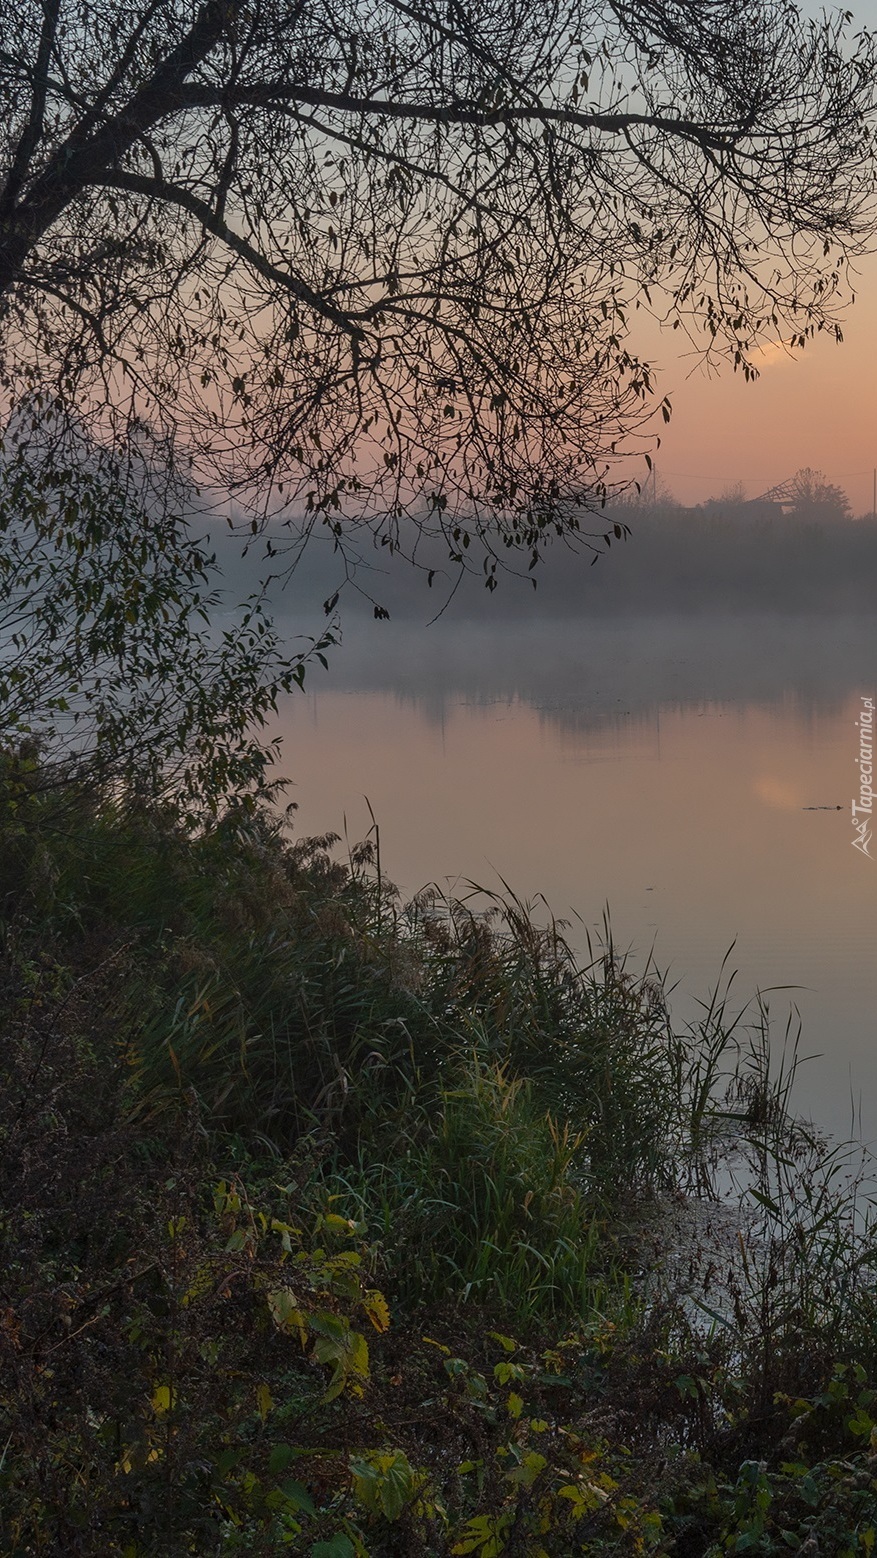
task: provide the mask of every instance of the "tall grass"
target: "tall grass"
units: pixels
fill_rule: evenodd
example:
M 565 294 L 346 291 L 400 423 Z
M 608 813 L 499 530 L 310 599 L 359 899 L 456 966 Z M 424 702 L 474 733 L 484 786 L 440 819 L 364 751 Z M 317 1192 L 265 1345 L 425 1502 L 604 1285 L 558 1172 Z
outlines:
M 432 892 L 405 906 L 382 876 L 373 840 L 337 862 L 334 837 L 292 842 L 267 814 L 190 836 L 168 812 L 116 812 L 110 802 L 81 794 L 52 797 L 18 778 L 14 808 L 2 815 L 6 951 L 69 968 L 71 981 L 124 948 L 114 995 L 118 1041 L 113 1063 L 127 1067 L 129 1116 L 144 1123 L 180 1109 L 195 1112 L 204 1130 L 271 1159 L 295 1154 L 315 1165 L 311 1182 L 345 1199 L 382 1239 L 397 1292 L 408 1303 L 446 1299 L 503 1303 L 525 1314 L 580 1312 L 603 1290 L 619 1259 L 607 1230 L 639 1205 L 672 1191 L 712 1198 L 736 1186 L 752 1210 L 741 1222 L 749 1252 L 733 1270 L 724 1317 L 744 1349 L 757 1333 L 777 1358 L 788 1335 L 842 1332 L 863 1356 L 872 1319 L 873 1246 L 861 1179 L 850 1178 L 849 1159 L 793 1118 L 799 1035 L 792 1025 L 779 1048 L 772 1041 L 767 1004 L 733 1010 L 727 970 L 697 1022 L 681 1033 L 673 1025 L 663 981 L 653 967 L 637 974 L 614 945 L 608 921 L 603 942 L 582 966 L 546 906 L 472 887 L 463 899 Z
M 421 1105 L 388 1136 L 363 1140 L 353 1162 L 323 1161 L 314 1183 L 338 1196 L 348 1213 L 363 1221 L 385 1252 L 391 1289 L 406 1306 L 448 1300 L 472 1302 L 524 1319 L 555 1314 L 583 1315 L 601 1301 L 601 1284 L 611 1285 L 605 1227 L 584 1189 L 579 1171 L 583 1140 L 535 1106 L 531 1084 L 473 1052 L 459 1057 L 457 1069 L 432 1097 L 428 1111 Z

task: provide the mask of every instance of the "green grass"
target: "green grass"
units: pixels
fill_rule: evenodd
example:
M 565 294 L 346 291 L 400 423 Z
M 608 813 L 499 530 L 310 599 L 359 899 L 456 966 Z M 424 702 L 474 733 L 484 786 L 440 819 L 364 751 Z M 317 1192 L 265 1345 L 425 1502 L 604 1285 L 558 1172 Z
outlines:
M 316 1180 L 350 1215 L 362 1220 L 386 1255 L 389 1288 L 406 1307 L 442 1302 L 475 1303 L 522 1324 L 552 1316 L 581 1316 L 603 1301 L 602 1287 L 619 1287 L 604 1219 L 585 1190 L 584 1138 L 557 1124 L 535 1104 L 531 1084 L 510 1075 L 507 1066 L 486 1063 L 474 1052 L 460 1057 L 454 1072 L 432 1098 L 429 1109 L 415 1106 L 388 1131 L 362 1141 L 354 1162 L 324 1161 Z

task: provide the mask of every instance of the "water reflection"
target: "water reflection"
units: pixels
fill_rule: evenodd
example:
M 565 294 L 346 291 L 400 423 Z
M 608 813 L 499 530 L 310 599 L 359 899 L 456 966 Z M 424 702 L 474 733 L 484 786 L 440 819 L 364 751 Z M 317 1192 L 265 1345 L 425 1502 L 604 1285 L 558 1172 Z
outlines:
M 850 1088 L 862 1091 L 864 1128 L 877 1130 L 877 1026 L 871 989 L 877 865 L 852 849 L 849 811 L 855 773 L 855 721 L 860 696 L 877 690 L 877 638 L 871 619 L 729 619 L 575 623 L 446 624 L 424 631 L 405 625 L 353 625 L 324 683 L 284 708 L 285 770 L 294 774 L 300 828 L 311 833 L 346 824 L 353 838 L 367 829 L 366 794 L 380 821 L 386 869 L 409 892 L 432 880 L 475 879 L 495 887 L 501 874 L 524 897 L 542 893 L 583 948 L 609 903 L 616 937 L 643 958 L 651 948 L 680 984 L 673 1006 L 690 1016 L 697 997 L 704 997 L 732 940 L 741 996 L 759 986 L 792 985 L 805 1022 L 805 1048 L 826 1054 L 802 1075 L 800 1101 L 834 1131 L 849 1128 Z M 781 1028 L 791 997 L 777 992 L 772 1001 Z

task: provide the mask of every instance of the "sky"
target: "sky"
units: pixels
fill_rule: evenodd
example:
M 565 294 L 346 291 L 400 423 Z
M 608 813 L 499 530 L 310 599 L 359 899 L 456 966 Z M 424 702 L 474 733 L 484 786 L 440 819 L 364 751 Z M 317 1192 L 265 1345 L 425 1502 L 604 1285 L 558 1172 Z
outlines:
M 674 357 L 669 341 L 661 355 L 662 340 L 656 345 L 661 391 L 670 394 L 674 413 L 656 457 L 659 481 L 681 502 L 691 505 L 719 495 L 741 481 L 749 498 L 757 496 L 807 466 L 820 470 L 847 492 L 854 514 L 872 510 L 872 473 L 877 464 L 877 256 L 862 265 L 861 290 L 844 323 L 844 340 L 840 345 L 821 337 L 791 358 L 779 349 L 761 354 L 759 379 L 749 383 L 729 369 L 710 377 L 686 360 Z
M 657 461 L 659 479 L 681 503 L 695 504 L 720 495 L 741 480 L 749 497 L 755 497 L 807 466 L 819 470 L 846 490 L 855 514 L 872 510 L 872 473 L 877 464 L 877 253 L 860 262 L 859 293 L 844 322 L 844 343 L 820 339 L 792 359 L 779 350 L 761 356 L 759 380 L 748 384 L 729 368 L 713 378 L 675 354 L 676 340 L 665 333 L 651 346 L 660 374 L 659 392 L 671 394 L 674 416 L 663 434 Z M 856 23 L 877 29 L 877 0 L 860 0 L 853 8 Z

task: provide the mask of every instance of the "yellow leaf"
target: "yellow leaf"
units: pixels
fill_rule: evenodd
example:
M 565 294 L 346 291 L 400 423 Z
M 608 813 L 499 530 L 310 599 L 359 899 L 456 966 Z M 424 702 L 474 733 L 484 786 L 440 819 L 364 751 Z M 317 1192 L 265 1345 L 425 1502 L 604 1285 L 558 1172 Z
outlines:
M 308 1330 L 306 1317 L 298 1307 L 296 1297 L 291 1289 L 283 1288 L 269 1292 L 266 1296 L 269 1308 L 275 1324 L 282 1331 L 297 1331 L 302 1346 L 306 1346 Z
M 368 1345 L 364 1336 L 358 1332 L 351 1332 L 349 1342 L 349 1371 L 363 1378 L 369 1378 L 369 1358 Z
M 609 1493 L 605 1487 L 593 1482 L 586 1482 L 585 1487 L 588 1493 L 600 1504 L 607 1502 L 609 1497 Z M 611 1487 L 617 1486 L 610 1479 L 600 1479 L 609 1481 Z
M 524 1456 L 521 1464 L 505 1474 L 507 1480 L 528 1489 L 532 1487 L 548 1464 L 546 1457 L 534 1451 L 529 1451 Z
M 157 1385 L 152 1395 L 151 1402 L 154 1410 L 157 1415 L 161 1415 L 169 1411 L 173 1403 L 172 1392 L 169 1385 Z
M 182 1298 L 182 1304 L 185 1308 L 194 1301 L 210 1291 L 214 1281 L 214 1273 L 209 1263 L 205 1264 L 198 1268 L 192 1281 Z
M 507 1402 L 507 1409 L 510 1416 L 516 1420 L 520 1417 L 524 1405 L 523 1398 L 515 1392 L 510 1392 Z
M 386 1300 L 381 1292 L 377 1290 L 368 1290 L 364 1296 L 363 1301 L 363 1306 L 371 1322 L 377 1331 L 382 1333 L 387 1330 L 390 1324 L 390 1314 Z
M 506 1546 L 505 1538 L 513 1517 L 506 1511 L 496 1517 L 484 1516 L 475 1516 L 468 1521 L 461 1539 L 454 1544 L 451 1550 L 453 1554 L 478 1554 L 480 1558 L 497 1558 Z
M 340 1235 L 355 1236 L 356 1226 L 354 1222 L 334 1213 L 327 1213 L 322 1221 L 326 1230 Z
M 269 1414 L 275 1404 L 269 1388 L 267 1384 L 262 1383 L 258 1386 L 256 1394 L 258 1410 L 263 1424 L 266 1422 Z
M 595 1499 L 581 1487 L 571 1484 L 565 1485 L 558 1489 L 558 1497 L 569 1500 L 573 1508 L 573 1518 L 578 1521 L 586 1514 L 591 1512 L 598 1506 L 599 1501 Z

